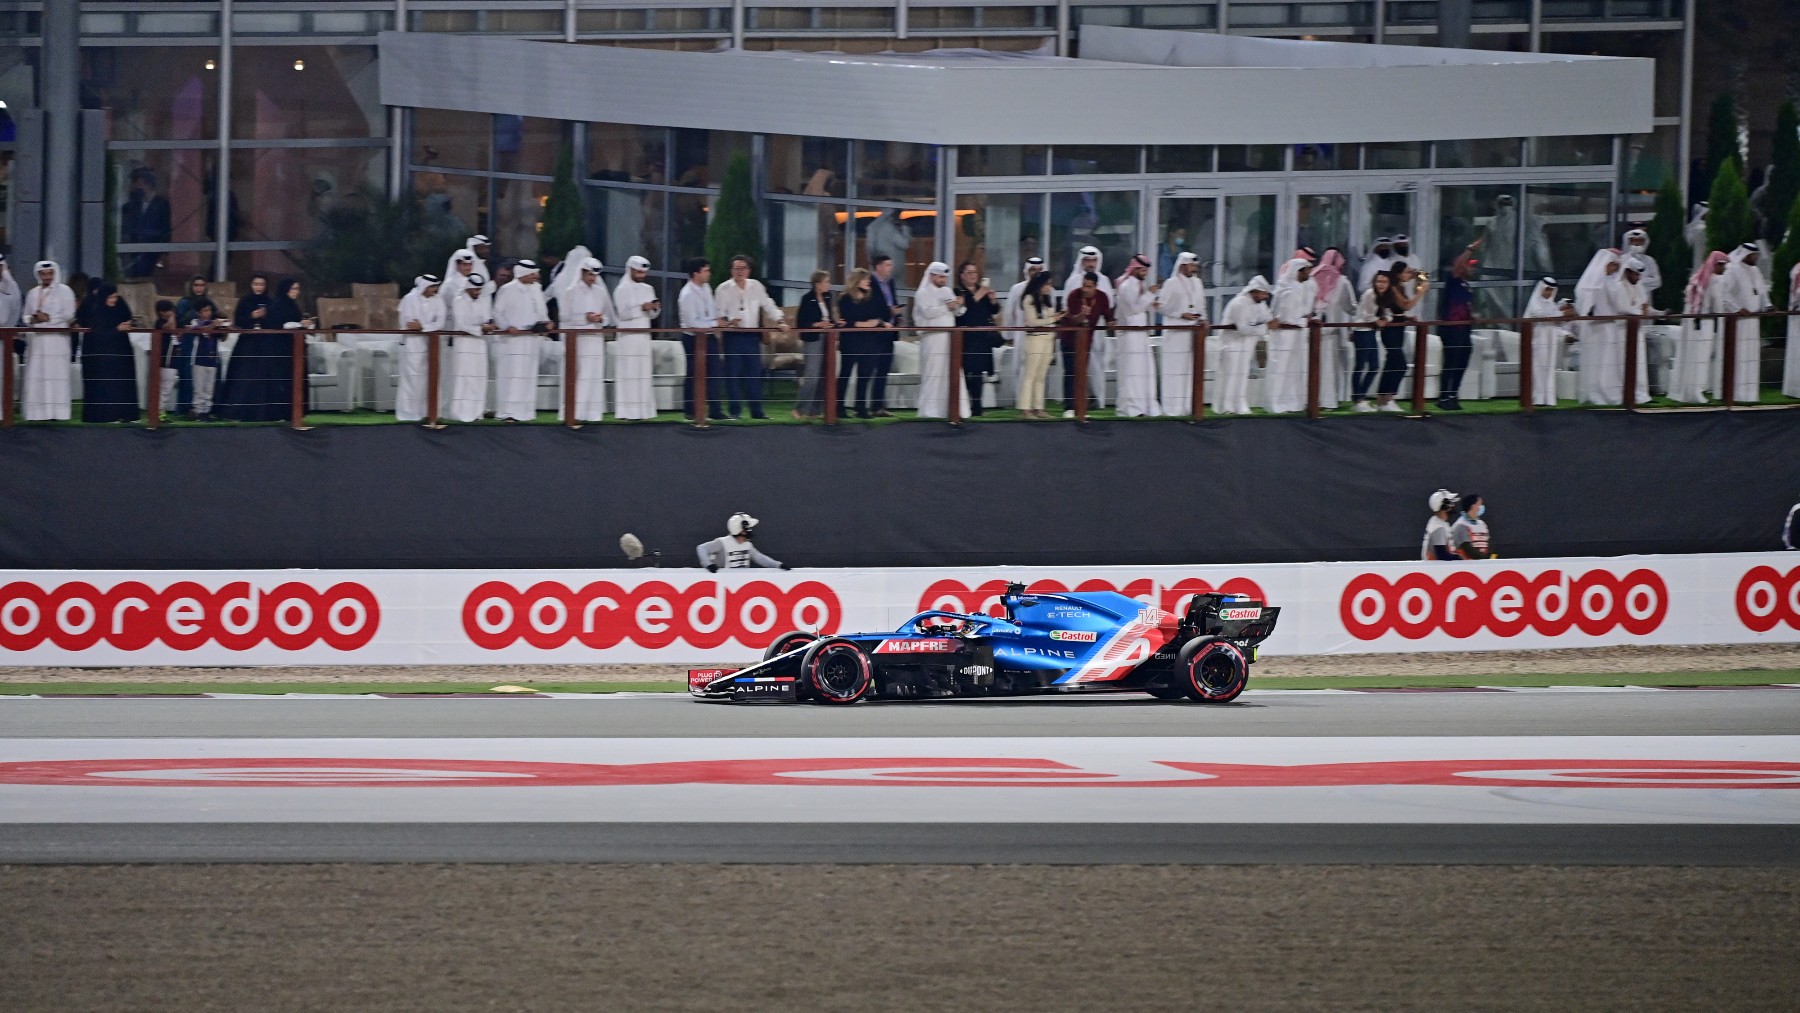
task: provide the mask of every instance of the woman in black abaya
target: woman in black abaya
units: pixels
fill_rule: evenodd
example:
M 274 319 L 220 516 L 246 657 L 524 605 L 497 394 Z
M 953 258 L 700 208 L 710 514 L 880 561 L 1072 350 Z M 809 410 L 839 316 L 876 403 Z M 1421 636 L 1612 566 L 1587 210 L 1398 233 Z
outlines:
M 80 357 L 82 368 L 82 421 L 89 423 L 111 423 L 135 421 L 140 417 L 135 357 L 129 334 L 132 327 L 132 312 L 113 284 L 100 282 L 77 312 L 76 325 L 89 329 L 80 339 Z
M 238 302 L 233 319 L 234 328 L 270 332 L 240 334 L 231 355 L 214 412 L 224 419 L 249 422 L 283 421 L 289 419 L 293 392 L 292 350 L 294 338 L 293 330 L 307 324 L 297 304 L 298 282 L 287 278 L 271 290 L 266 274 L 252 275 L 249 293 Z

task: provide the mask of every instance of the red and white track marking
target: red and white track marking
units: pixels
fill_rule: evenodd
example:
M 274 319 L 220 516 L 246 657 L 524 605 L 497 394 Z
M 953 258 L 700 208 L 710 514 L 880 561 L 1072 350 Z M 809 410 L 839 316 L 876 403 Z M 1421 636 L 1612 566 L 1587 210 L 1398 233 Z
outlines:
M 0 822 L 609 822 L 1678 823 L 1800 823 L 1800 736 L 1608 737 L 1303 738 L 413 739 L 197 739 L 15 740 L 0 744 Z

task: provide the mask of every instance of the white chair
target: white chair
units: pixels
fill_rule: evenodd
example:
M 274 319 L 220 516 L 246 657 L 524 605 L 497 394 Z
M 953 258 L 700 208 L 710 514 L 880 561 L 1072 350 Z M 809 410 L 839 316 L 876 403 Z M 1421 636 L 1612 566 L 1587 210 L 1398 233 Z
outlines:
M 1666 394 L 1670 385 L 1675 354 L 1681 330 L 1679 326 L 1659 324 L 1645 324 L 1642 329 L 1644 333 L 1649 373 L 1649 382 L 1653 393 Z
M 917 409 L 919 401 L 919 347 L 917 341 L 899 340 L 894 343 L 894 357 L 887 380 L 886 403 L 889 409 Z
M 309 405 L 309 411 L 349 412 L 355 408 L 357 385 L 360 378 L 353 347 L 333 341 L 324 341 L 313 335 L 307 335 L 307 354 Z
M 354 357 L 359 375 L 359 384 L 354 393 L 355 401 L 358 406 L 384 412 L 395 410 L 397 391 L 400 335 L 382 332 L 360 333 L 346 331 L 337 333 L 337 342 L 350 348 Z

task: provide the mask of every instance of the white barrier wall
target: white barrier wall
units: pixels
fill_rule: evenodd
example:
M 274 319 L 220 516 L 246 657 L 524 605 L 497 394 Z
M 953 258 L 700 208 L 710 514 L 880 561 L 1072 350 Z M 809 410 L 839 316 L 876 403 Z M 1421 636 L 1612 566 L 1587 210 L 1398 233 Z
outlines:
M 1453 564 L 1339 563 L 1210 567 L 997 568 L 707 572 L 703 570 L 15 571 L 0 573 L 0 665 L 202 665 L 682 662 L 727 663 L 754 660 L 774 636 L 794 627 L 839 632 L 889 630 L 926 608 L 998 612 L 997 598 L 1007 579 L 1028 581 L 1035 590 L 1115 590 L 1177 612 L 1191 594 L 1217 589 L 1260 597 L 1284 610 L 1266 654 L 1317 654 L 1664 644 L 1800 642 L 1800 555 L 1771 553 L 1492 561 Z

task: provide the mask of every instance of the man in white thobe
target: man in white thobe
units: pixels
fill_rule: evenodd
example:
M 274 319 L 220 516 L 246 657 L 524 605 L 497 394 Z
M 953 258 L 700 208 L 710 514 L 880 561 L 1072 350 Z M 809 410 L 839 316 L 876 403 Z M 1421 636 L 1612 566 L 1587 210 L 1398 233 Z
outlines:
M 1634 256 L 1643 262 L 1644 267 L 1639 284 L 1646 296 L 1653 301 L 1655 293 L 1661 287 L 1663 280 L 1660 266 L 1654 257 L 1648 252 L 1649 236 L 1647 231 L 1635 228 L 1625 232 L 1622 238 L 1621 256 L 1627 259 Z
M 721 336 L 716 332 L 723 322 L 711 283 L 711 265 L 705 258 L 693 258 L 686 266 L 689 279 L 678 295 L 679 326 L 684 329 L 683 342 L 687 360 L 683 411 L 690 418 L 694 418 L 696 358 L 705 355 L 707 417 L 714 420 L 723 419 L 718 395 L 724 380 L 724 361 L 721 351 Z
M 1746 243 L 1730 254 L 1730 265 L 1715 283 L 1723 286 L 1720 297 L 1720 311 L 1730 313 L 1756 313 L 1771 309 L 1768 283 L 1759 266 L 1761 251 L 1755 244 Z M 1734 374 L 1731 395 L 1736 403 L 1754 403 L 1759 400 L 1761 321 L 1755 317 L 1724 321 L 1724 327 L 1734 329 L 1736 341 Z M 1724 396 L 1722 359 L 1715 375 L 1719 378 L 1714 387 Z M 1722 340 L 1719 356 L 1725 355 Z
M 1790 316 L 1784 321 L 1787 337 L 1782 378 L 1782 393 L 1787 396 L 1800 398 L 1800 317 Z M 1788 310 L 1800 310 L 1800 262 L 1791 270 L 1788 303 Z
M 71 375 L 72 335 L 68 333 L 27 332 L 23 377 L 23 417 L 27 420 L 67 420 L 71 418 L 72 388 Z M 24 295 L 20 323 L 65 329 L 73 324 L 77 306 L 73 291 L 63 281 L 61 268 L 55 261 L 43 260 L 33 266 L 37 284 Z
M 1220 351 L 1212 404 L 1214 414 L 1248 414 L 1250 410 L 1248 395 L 1249 374 L 1257 342 L 1266 336 L 1271 318 L 1269 303 L 1272 288 L 1261 275 L 1255 277 L 1227 305 L 1222 314 L 1220 337 Z
M 498 291 L 494 304 L 494 321 L 498 331 L 492 342 L 495 359 L 495 416 L 510 421 L 533 421 L 536 416 L 536 397 L 542 332 L 548 328 L 549 320 L 545 294 L 539 283 L 540 272 L 534 261 L 522 260 L 515 267 L 515 277 Z
M 1357 290 L 1358 294 L 1367 291 L 1372 284 L 1375 274 L 1388 272 L 1394 266 L 1394 260 L 1391 237 L 1382 236 L 1375 239 L 1371 250 L 1360 266 Z
M 1199 276 L 1199 257 L 1191 251 L 1184 251 L 1176 256 L 1172 276 L 1164 282 L 1157 296 L 1157 307 L 1163 319 L 1164 328 L 1161 340 L 1161 406 L 1163 414 L 1173 416 L 1192 415 L 1195 364 L 1192 328 L 1207 320 L 1205 287 Z
M 1091 272 L 1097 276 L 1099 291 L 1105 293 L 1116 312 L 1116 292 L 1112 281 L 1102 270 L 1103 261 L 1101 252 L 1096 246 L 1088 245 L 1079 250 L 1076 263 L 1065 282 L 1062 297 L 1065 305 L 1070 294 L 1082 287 L 1086 275 Z M 1088 358 L 1088 377 L 1090 388 L 1099 407 L 1106 407 L 1106 389 L 1105 378 L 1113 363 L 1113 339 L 1095 330 Z M 1065 363 L 1065 369 L 1074 369 L 1073 361 Z
M 1118 381 L 1117 414 L 1123 418 L 1163 414 L 1157 396 L 1156 362 L 1152 351 L 1149 328 L 1151 312 L 1156 303 L 1158 289 L 1147 280 L 1151 261 L 1141 253 L 1133 256 L 1125 272 L 1115 284 L 1116 356 Z
M 1531 348 L 1533 357 L 1532 380 L 1532 400 L 1534 405 L 1553 406 L 1557 405 L 1556 376 L 1564 349 L 1573 338 L 1563 322 L 1574 316 L 1574 306 L 1557 300 L 1558 286 L 1553 278 L 1542 278 L 1525 308 L 1524 317 L 1532 320 Z
M 637 420 L 654 418 L 656 413 L 653 385 L 652 341 L 649 329 L 661 312 L 660 303 L 655 290 L 647 281 L 650 264 L 643 256 L 632 256 L 626 261 L 627 273 L 613 291 L 613 302 L 617 316 L 614 363 L 614 413 L 617 418 Z
M 600 277 L 604 265 L 597 259 L 586 255 L 586 247 L 571 252 L 564 274 L 571 280 L 557 291 L 559 328 L 563 331 L 563 340 L 574 342 L 573 358 L 576 370 L 574 418 L 579 422 L 598 421 L 604 417 L 606 405 L 606 345 L 603 328 L 616 319 L 611 295 Z M 568 420 L 568 407 L 565 403 L 562 418 Z
M 473 275 L 480 274 L 485 278 L 485 272 L 477 270 L 477 259 L 473 252 L 466 249 L 459 249 L 449 259 L 442 277 L 443 281 L 440 293 L 448 315 L 456 301 L 466 298 L 467 279 Z
M 1297 256 L 1284 265 L 1270 305 L 1272 320 L 1268 333 L 1268 351 L 1263 394 L 1264 408 L 1273 413 L 1299 412 L 1306 410 L 1307 325 L 1316 312 L 1317 288 L 1311 277 L 1311 263 Z
M 1626 315 L 1648 318 L 1658 315 L 1642 285 L 1642 281 L 1648 265 L 1637 255 L 1627 255 L 1623 259 L 1615 281 L 1616 299 L 1620 312 Z M 1642 322 L 1636 339 L 1635 392 L 1634 404 L 1642 405 L 1649 400 L 1647 339 Z M 1620 395 L 1619 403 L 1623 403 L 1625 337 L 1629 330 L 1628 325 L 1621 323 L 1617 375 L 1609 381 L 1609 391 L 1616 386 Z
M 450 367 L 446 372 L 449 393 L 447 410 L 443 416 L 453 421 L 474 422 L 482 418 L 486 406 L 489 368 L 488 336 L 495 328 L 492 319 L 492 300 L 485 292 L 490 280 L 481 272 L 474 272 L 462 279 L 462 297 L 452 300 L 446 328 L 458 333 L 450 337 Z
M 1618 404 L 1622 398 L 1623 322 L 1583 321 L 1579 329 L 1579 394 L 1581 402 L 1592 404 Z M 1607 317 L 1620 314 L 1620 299 L 1613 280 L 1623 264 L 1618 251 L 1604 248 L 1596 253 L 1577 284 L 1575 306 L 1581 317 Z
M 1713 374 L 1721 330 L 1721 320 L 1715 319 L 1684 319 L 1677 346 L 1669 397 L 1683 403 L 1706 403 L 1708 389 L 1716 390 L 1716 380 Z M 1713 250 L 1692 275 L 1685 290 L 1684 309 L 1688 314 L 1714 314 L 1722 312 L 1722 299 L 1727 286 L 1720 281 L 1731 265 L 1727 253 Z
M 1027 283 L 1034 275 L 1046 269 L 1044 258 L 1033 256 L 1027 259 L 1022 269 L 1022 280 L 1011 286 L 1002 310 L 1001 323 L 1008 328 L 1021 327 L 1025 324 L 1022 305 L 1024 291 Z M 1016 405 L 1024 374 L 1023 331 L 1013 330 L 1002 333 L 1002 338 L 1010 346 L 1008 370 L 1012 378 L 1012 388 Z
M 944 418 L 948 416 L 948 393 L 953 387 L 957 395 L 958 419 L 969 418 L 969 399 L 959 363 L 950 362 L 950 336 L 944 330 L 921 330 L 919 337 L 920 381 L 917 414 L 918 418 Z M 916 328 L 951 328 L 966 308 L 949 283 L 950 268 L 945 262 L 931 262 L 913 298 L 912 319 Z
M 412 422 L 424 420 L 428 413 L 429 345 L 434 339 L 430 333 L 444 328 L 446 304 L 440 299 L 441 281 L 436 275 L 417 276 L 413 289 L 400 301 L 399 312 L 401 326 L 406 333 L 401 337 L 395 408 L 397 421 Z
M 12 272 L 4 254 L 0 254 L 0 325 L 9 327 L 20 321 L 23 307 L 23 294 Z

